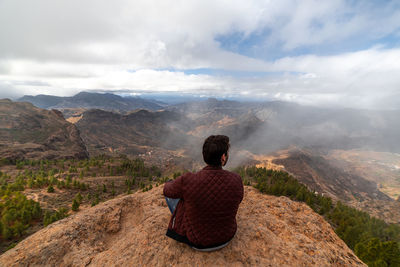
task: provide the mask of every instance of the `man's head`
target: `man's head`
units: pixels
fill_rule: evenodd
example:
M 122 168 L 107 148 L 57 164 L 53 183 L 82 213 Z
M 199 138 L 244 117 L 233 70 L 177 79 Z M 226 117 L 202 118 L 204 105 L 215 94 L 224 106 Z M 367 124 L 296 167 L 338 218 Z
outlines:
M 203 145 L 203 152 L 202 150 L 204 160 L 208 165 L 217 166 L 225 166 L 225 165 L 228 160 L 228 151 L 230 146 L 229 141 L 229 137 L 228 137 L 224 135 L 213 135 L 208 137 L 205 141 Z

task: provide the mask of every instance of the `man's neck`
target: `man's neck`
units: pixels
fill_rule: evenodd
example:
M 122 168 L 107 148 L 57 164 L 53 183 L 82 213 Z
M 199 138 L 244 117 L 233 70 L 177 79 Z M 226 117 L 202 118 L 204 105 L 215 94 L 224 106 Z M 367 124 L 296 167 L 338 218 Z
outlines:
M 218 169 L 222 169 L 222 166 L 221 165 L 217 166 L 213 165 L 208 165 L 203 169 L 212 169 L 217 170 Z

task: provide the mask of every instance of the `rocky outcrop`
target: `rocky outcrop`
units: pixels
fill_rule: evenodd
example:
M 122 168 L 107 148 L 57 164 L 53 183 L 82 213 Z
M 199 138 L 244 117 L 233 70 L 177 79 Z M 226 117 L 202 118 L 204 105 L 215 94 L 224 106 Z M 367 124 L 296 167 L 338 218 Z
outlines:
M 322 217 L 315 213 L 305 204 L 292 201 L 285 197 L 277 197 L 259 194 L 255 188 L 246 187 L 244 199 L 239 209 L 237 218 L 238 224 L 237 234 L 228 246 L 218 251 L 206 253 L 195 251 L 189 247 L 166 237 L 165 234 L 170 215 L 162 194 L 162 185 L 144 193 L 140 192 L 111 200 L 52 224 L 22 241 L 14 248 L 0 256 L 0 266 L 162 266 L 256 266 L 365 266 L 335 233 L 331 227 Z
M 0 100 L 0 158 L 7 158 L 11 160 L 20 159 L 41 159 L 72 158 L 83 159 L 88 157 L 86 147 L 81 138 L 79 131 L 76 126 L 66 121 L 61 112 L 54 110 L 51 111 L 38 108 L 29 103 L 15 102 L 8 100 Z

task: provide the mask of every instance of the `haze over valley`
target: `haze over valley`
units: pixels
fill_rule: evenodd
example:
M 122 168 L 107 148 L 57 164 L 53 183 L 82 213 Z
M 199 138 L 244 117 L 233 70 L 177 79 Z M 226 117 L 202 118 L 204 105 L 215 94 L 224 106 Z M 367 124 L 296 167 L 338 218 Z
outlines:
M 331 0 L 232 1 L 222 0 L 155 1 L 147 0 L 27 1 L 1 0 L 0 9 L 0 266 L 76 266 L 123 265 L 134 262 L 138 265 L 298 266 L 400 266 L 400 5 L 398 1 Z M 230 139 L 229 159 L 225 169 L 238 174 L 242 178 L 245 194 L 237 216 L 238 228 L 237 235 L 228 246 L 217 252 L 201 254 L 168 240 L 165 234 L 169 213 L 161 193 L 165 182 L 188 172 L 197 172 L 205 166 L 202 153 L 203 142 L 209 135 L 227 135 Z
M 138 157 L 164 170 L 173 169 L 197 170 L 202 166 L 201 146 L 204 138 L 212 134 L 224 134 L 229 136 L 232 144 L 231 158 L 227 167 L 232 169 L 238 166 L 256 164 L 260 165 L 267 164 L 276 165 L 292 174 L 312 189 L 348 203 L 370 200 L 392 201 L 400 196 L 400 164 L 399 160 L 400 146 L 397 138 L 400 134 L 399 110 L 385 111 L 333 108 L 320 108 L 279 101 L 259 102 L 243 102 L 211 98 L 175 104 L 169 104 L 156 100 L 118 96 L 113 94 L 81 93 L 72 97 L 38 96 L 23 96 L 18 101 L 29 101 L 39 107 L 50 110 L 59 109 L 72 128 L 78 129 L 81 141 L 90 157 L 105 155 L 114 156 L 125 155 L 132 158 Z M 12 142 L 2 147 L 2 157 L 15 160 L 28 158 L 43 159 L 66 158 L 61 153 L 57 155 L 37 152 L 37 156 L 31 156 L 27 153 L 10 153 L 10 147 L 15 147 L 19 149 L 30 142 L 35 143 L 39 151 L 44 151 L 41 147 L 62 133 L 53 130 L 54 133 L 43 134 L 43 140 L 29 141 L 29 133 L 37 137 L 33 126 L 27 129 L 24 140 L 4 134 L 11 131 L 3 128 L 3 143 Z M 22 134 L 23 130 L 17 125 L 28 125 L 37 119 L 33 120 L 34 112 L 46 112 L 28 103 L 20 104 L 7 101 L 2 105 L 4 110 L 6 104 L 14 109 L 3 113 L 3 123 L 11 112 L 18 115 L 10 124 Z M 39 121 L 37 130 L 44 128 L 50 131 L 50 127 Z M 21 115 L 28 109 L 31 115 Z M 56 112 L 52 110 L 53 117 L 57 117 Z M 35 150 L 29 146 L 26 151 Z M 377 170 L 373 175 L 369 170 Z M 142 109 L 147 106 L 151 109 Z

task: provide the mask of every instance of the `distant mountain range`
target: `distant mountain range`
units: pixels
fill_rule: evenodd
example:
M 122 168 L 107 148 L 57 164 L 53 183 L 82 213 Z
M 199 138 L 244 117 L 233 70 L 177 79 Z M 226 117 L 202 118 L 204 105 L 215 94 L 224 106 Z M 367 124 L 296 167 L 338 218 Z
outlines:
M 228 167 L 257 162 L 257 158 L 250 155 L 266 155 L 293 145 L 299 149 L 290 153 L 287 157 L 279 158 L 273 162 L 282 166 L 310 188 L 345 201 L 376 199 L 382 201 L 389 201 L 387 196 L 380 192 L 375 182 L 368 181 L 359 176 L 344 172 L 323 156 L 335 149 L 347 150 L 356 148 L 400 153 L 400 143 L 398 139 L 400 135 L 400 111 L 379 111 L 317 108 L 282 102 L 249 103 L 225 100 L 210 99 L 164 106 L 138 98 L 126 98 L 109 94 L 81 93 L 75 96 L 66 98 L 50 96 L 25 97 L 19 100 L 31 101 L 48 109 L 58 107 L 64 112 L 70 110 L 77 112 L 66 121 L 60 111 L 42 109 L 27 103 L 0 100 L 0 158 L 84 158 L 101 154 L 138 156 L 155 165 L 166 168 L 180 164 L 187 169 L 196 169 L 203 165 L 201 151 L 201 146 L 204 138 L 212 134 L 224 134 L 230 136 L 232 156 Z M 152 108 L 161 110 L 141 109 L 133 103 L 148 103 Z
M 100 109 L 112 111 L 125 112 L 137 109 L 159 110 L 163 107 L 161 102 L 153 100 L 144 99 L 137 97 L 123 97 L 108 93 L 103 94 L 99 93 L 95 93 L 81 92 L 74 96 L 70 97 L 61 97 L 48 95 L 26 96 L 21 97 L 16 101 L 25 102 L 29 102 L 38 107 L 46 109 L 74 109 L 78 108 L 89 109 Z
M 253 102 L 242 102 L 210 98 L 205 100 L 187 102 L 170 105 L 153 100 L 139 98 L 123 97 L 109 93 L 103 94 L 82 92 L 72 97 L 60 97 L 44 95 L 22 97 L 18 101 L 27 101 L 39 107 L 49 109 L 60 109 L 66 118 L 71 117 L 80 117 L 86 110 L 95 109 L 115 112 L 126 115 L 135 110 L 142 109 L 153 111 L 164 109 L 179 114 L 189 121 L 190 129 L 186 129 L 188 134 L 201 138 L 213 133 L 230 135 L 237 146 L 261 153 L 283 148 L 293 144 L 302 147 L 317 149 L 342 149 L 363 148 L 400 153 L 400 143 L 398 139 L 400 135 L 400 110 L 382 111 L 324 108 L 304 106 L 293 103 L 277 101 L 259 103 Z

